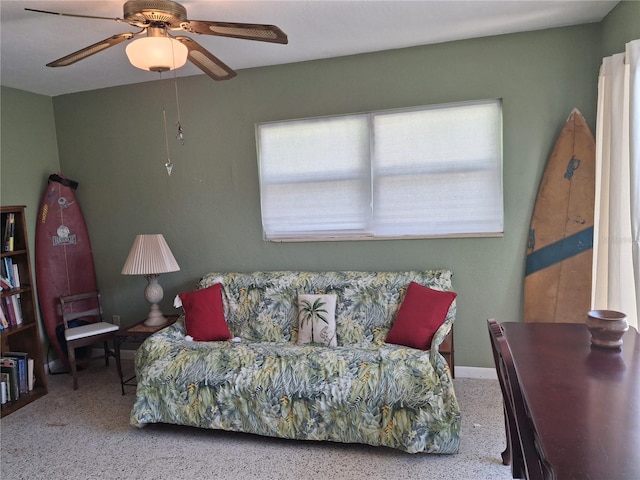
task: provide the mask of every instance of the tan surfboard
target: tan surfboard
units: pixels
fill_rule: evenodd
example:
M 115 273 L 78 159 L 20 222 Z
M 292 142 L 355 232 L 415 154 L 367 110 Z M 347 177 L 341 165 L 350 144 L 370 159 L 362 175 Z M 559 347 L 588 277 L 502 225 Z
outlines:
M 595 185 L 595 144 L 593 136 L 582 114 L 574 108 L 562 129 L 547 164 L 538 192 L 528 238 L 524 288 L 524 322 L 562 322 L 583 323 L 590 308 L 591 291 Z

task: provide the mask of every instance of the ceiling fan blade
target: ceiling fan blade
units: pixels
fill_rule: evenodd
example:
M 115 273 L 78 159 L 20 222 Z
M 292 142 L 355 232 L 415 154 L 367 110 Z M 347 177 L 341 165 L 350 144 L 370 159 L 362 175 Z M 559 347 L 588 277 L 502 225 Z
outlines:
M 209 52 L 190 37 L 182 36 L 176 36 L 175 38 L 188 48 L 188 60 L 190 61 L 208 75 L 215 80 L 226 80 L 234 77 L 238 74 L 223 62 Z
M 123 22 L 124 20 L 120 18 L 116 18 L 95 16 L 76 14 L 63 13 L 27 8 L 25 10 L 34 12 L 39 13 L 49 14 L 63 16 L 81 18 L 95 19 L 108 20 L 114 20 L 118 22 Z
M 193 33 L 212 35 L 227 37 L 284 44 L 288 43 L 287 35 L 279 28 L 273 25 L 257 24 L 220 22 L 210 21 L 189 20 L 180 24 L 184 30 Z
M 47 64 L 48 67 L 58 67 L 67 66 L 120 43 L 126 40 L 129 40 L 138 34 L 127 32 L 111 36 L 106 39 L 84 48 Z

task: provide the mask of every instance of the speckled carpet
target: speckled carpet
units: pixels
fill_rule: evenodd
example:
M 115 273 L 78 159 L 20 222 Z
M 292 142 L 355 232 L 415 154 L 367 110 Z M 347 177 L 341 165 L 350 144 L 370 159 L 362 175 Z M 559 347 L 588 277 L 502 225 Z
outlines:
M 139 429 L 129 426 L 129 413 L 134 400 L 135 387 L 126 387 L 126 395 L 122 397 L 115 365 L 105 368 L 102 361 L 94 361 L 89 369 L 79 373 L 79 391 L 72 391 L 72 378 L 68 375 L 48 375 L 49 394 L 2 419 L 0 423 L 1 447 L 0 478 L 7 479 L 216 479 L 224 480 L 349 479 L 511 479 L 510 468 L 501 464 L 499 456 L 505 445 L 501 397 L 497 380 L 456 378 L 455 386 L 463 417 L 461 447 L 457 455 L 413 455 L 386 448 L 336 443 L 282 440 L 237 433 L 164 425 L 152 425 Z

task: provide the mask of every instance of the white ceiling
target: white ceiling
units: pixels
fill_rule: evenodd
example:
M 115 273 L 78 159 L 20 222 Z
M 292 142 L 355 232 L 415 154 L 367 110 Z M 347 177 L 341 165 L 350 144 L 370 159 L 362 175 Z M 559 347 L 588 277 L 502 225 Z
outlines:
M 289 44 L 283 45 L 199 35 L 198 42 L 235 70 L 246 68 L 281 64 L 501 34 L 596 22 L 601 21 L 619 1 L 529 1 L 525 0 L 493 1 L 474 0 L 462 1 L 384 1 L 244 0 L 222 1 L 189 0 L 180 2 L 187 9 L 188 19 L 275 24 L 288 34 Z M 0 0 L 0 81 L 2 85 L 51 96 L 158 79 L 158 74 L 139 70 L 129 64 L 124 52 L 125 44 L 120 44 L 67 67 L 49 68 L 44 64 L 118 33 L 138 30 L 126 24 L 108 20 L 84 19 L 25 12 L 24 7 L 67 13 L 119 18 L 123 17 L 122 0 L 97 1 L 91 0 L 26 1 Z M 177 71 L 179 76 L 203 74 L 195 66 L 189 64 Z

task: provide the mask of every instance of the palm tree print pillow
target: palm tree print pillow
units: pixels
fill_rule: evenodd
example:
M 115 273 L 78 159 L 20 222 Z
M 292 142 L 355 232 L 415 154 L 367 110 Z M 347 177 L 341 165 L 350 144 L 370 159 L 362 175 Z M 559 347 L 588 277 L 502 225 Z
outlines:
M 300 345 L 312 343 L 329 346 L 337 346 L 335 314 L 337 295 L 326 294 L 322 295 L 304 294 L 299 294 L 297 303 L 298 309 L 298 335 L 297 344 Z

